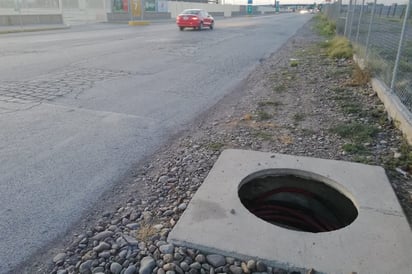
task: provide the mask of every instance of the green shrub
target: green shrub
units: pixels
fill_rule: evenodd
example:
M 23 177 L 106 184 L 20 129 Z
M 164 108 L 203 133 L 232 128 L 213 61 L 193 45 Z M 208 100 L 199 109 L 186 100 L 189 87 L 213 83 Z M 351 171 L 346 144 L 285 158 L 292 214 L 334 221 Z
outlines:
M 319 34 L 323 36 L 327 36 L 327 37 L 335 35 L 336 31 L 336 24 L 335 22 L 328 19 L 325 15 L 320 14 L 316 16 L 315 17 L 315 22 L 316 20 L 315 29 L 318 33 Z

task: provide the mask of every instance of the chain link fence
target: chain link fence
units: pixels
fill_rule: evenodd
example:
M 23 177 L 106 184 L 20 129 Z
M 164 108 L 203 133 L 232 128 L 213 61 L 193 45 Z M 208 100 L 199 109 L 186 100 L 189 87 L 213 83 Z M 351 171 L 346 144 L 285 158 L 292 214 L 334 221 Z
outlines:
M 351 41 L 353 45 L 360 64 L 366 66 L 374 76 L 379 79 L 387 86 L 389 90 L 395 94 L 410 112 L 412 112 L 412 15 L 411 0 L 400 1 L 396 3 L 386 0 L 373 0 L 373 2 L 367 2 L 364 0 L 340 0 L 332 4 L 329 4 L 324 7 L 324 12 L 329 19 L 335 21 L 337 26 L 337 34 L 346 36 Z

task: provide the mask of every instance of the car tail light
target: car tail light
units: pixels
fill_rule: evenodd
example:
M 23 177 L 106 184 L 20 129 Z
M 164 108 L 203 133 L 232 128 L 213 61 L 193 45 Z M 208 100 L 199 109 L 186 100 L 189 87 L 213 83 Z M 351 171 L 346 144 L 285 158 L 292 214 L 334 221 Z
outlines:
M 194 20 L 198 20 L 198 17 L 193 17 L 190 19 Z

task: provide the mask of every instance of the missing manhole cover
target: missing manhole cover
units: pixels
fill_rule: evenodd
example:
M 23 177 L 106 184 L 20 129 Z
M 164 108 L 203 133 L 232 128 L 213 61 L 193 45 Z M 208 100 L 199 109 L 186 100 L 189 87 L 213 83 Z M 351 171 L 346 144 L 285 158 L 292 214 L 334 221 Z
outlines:
M 336 230 L 345 227 L 354 221 L 358 215 L 358 211 L 353 203 L 349 198 L 320 179 L 312 179 L 309 174 L 305 177 L 294 175 L 294 170 L 286 171 L 268 170 L 250 176 L 242 183 L 238 193 L 242 204 L 254 215 L 270 223 L 289 229 L 308 232 L 326 232 Z
M 411 273 L 412 263 L 411 247 L 412 241 L 410 228 L 385 173 L 384 169 L 380 167 L 347 162 L 251 151 L 235 150 L 224 150 L 168 237 L 169 242 L 213 253 L 217 252 L 227 256 L 247 259 L 252 258 L 259 258 L 276 267 L 286 268 L 290 271 L 304 271 L 304 267 L 311 267 L 322 273 Z M 307 203 L 319 204 L 327 209 L 327 214 L 338 215 L 337 220 L 342 223 L 341 228 L 326 233 L 310 233 L 295 230 L 309 230 L 279 222 L 275 225 L 253 215 L 244 205 L 243 198 L 251 200 L 260 194 L 278 188 L 293 188 L 292 193 L 283 193 L 287 202 L 295 206 Z M 311 193 L 317 197 L 315 201 L 296 195 L 293 191 Z M 256 185 L 262 184 L 262 190 L 258 191 Z M 279 200 L 279 195 L 269 195 Z M 312 211 L 314 206 L 308 206 Z

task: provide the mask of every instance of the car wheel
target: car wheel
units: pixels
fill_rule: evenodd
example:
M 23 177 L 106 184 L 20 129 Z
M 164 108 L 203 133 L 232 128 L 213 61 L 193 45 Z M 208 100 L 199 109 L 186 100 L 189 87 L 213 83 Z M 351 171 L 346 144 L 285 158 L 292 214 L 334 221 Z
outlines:
M 214 23 L 213 21 L 210 25 L 210 30 L 213 30 L 214 28 Z
M 203 22 L 200 22 L 198 29 L 200 32 L 202 30 L 203 26 Z
M 183 31 L 184 29 L 184 27 L 180 27 L 180 31 Z

